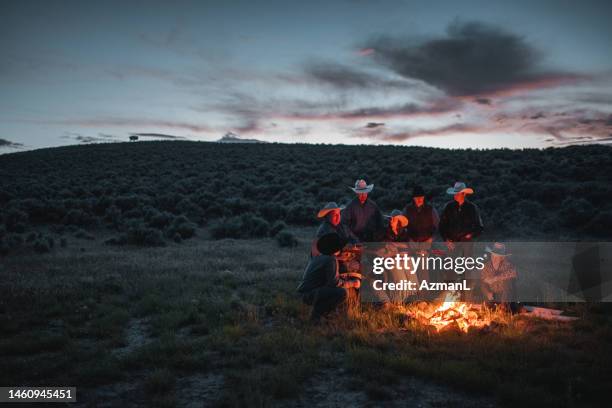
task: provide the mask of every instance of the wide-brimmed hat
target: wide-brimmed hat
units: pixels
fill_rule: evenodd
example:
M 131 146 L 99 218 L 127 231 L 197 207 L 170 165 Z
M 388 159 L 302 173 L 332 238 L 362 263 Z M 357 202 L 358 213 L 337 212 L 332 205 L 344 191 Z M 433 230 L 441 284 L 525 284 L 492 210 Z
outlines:
M 324 217 L 330 212 L 334 210 L 341 210 L 345 207 L 338 206 L 336 202 L 327 202 L 324 207 L 320 210 L 319 211 L 317 215 L 318 218 L 322 218 Z
M 361 179 L 359 179 L 355 181 L 355 186 L 353 187 L 348 187 L 350 188 L 356 193 L 369 193 L 373 190 L 374 186 L 374 184 L 370 184 L 368 185 L 365 180 Z
M 454 195 L 462 192 L 466 194 L 473 194 L 474 192 L 472 188 L 468 188 L 464 182 L 456 182 L 453 187 L 448 188 L 446 192 L 448 193 L 446 194 Z
M 398 218 L 402 227 L 406 227 L 409 223 L 409 219 L 399 210 L 398 209 L 394 209 L 390 214 L 385 216 L 386 218 L 390 219 L 394 218 Z
M 412 197 L 419 197 L 423 196 L 423 198 L 426 194 L 425 191 L 422 186 L 418 185 L 415 185 L 413 188 L 412 193 Z
M 507 253 L 505 244 L 497 242 L 496 241 L 493 245 L 493 249 L 487 246 L 484 251 L 491 253 L 502 256 L 508 256 L 512 254 L 508 253 Z
M 339 251 L 343 247 L 340 236 L 336 233 L 328 233 L 318 238 L 316 245 L 318 251 L 323 254 L 327 255 L 331 255 Z

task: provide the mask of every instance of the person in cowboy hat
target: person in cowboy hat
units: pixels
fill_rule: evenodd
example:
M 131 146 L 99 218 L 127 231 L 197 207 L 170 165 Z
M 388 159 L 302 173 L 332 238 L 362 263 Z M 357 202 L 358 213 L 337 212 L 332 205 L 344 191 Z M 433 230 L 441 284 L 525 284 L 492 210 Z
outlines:
M 408 237 L 406 233 L 406 228 L 409 224 L 409 220 L 399 209 L 394 209 L 389 215 L 385 216 L 388 222 L 384 239 L 385 242 L 408 242 Z
M 358 238 L 343 224 L 341 222 L 341 212 L 344 208 L 339 206 L 334 202 L 329 202 L 317 213 L 317 218 L 324 220 L 320 225 L 315 236 L 318 238 L 326 234 L 334 232 L 338 234 L 344 243 L 354 243 L 358 242 Z
M 411 202 L 404 207 L 403 212 L 410 222 L 406 230 L 409 240 L 413 242 L 418 242 L 431 243 L 434 235 L 438 227 L 439 221 L 439 217 L 437 212 L 433 206 L 426 202 L 426 195 L 422 186 L 416 185 L 413 189 Z
M 518 304 L 511 301 L 514 294 L 514 288 L 517 276 L 517 273 L 515 268 L 508 258 L 511 254 L 507 253 L 505 244 L 499 242 L 495 242 L 492 248 L 486 247 L 486 251 L 489 255 L 489 260 L 485 263 L 481 273 L 481 291 L 485 299 L 496 304 L 500 304 L 504 307 L 509 308 L 515 312 Z
M 362 242 L 371 242 L 379 240 L 384 232 L 384 221 L 382 213 L 374 201 L 369 198 L 369 194 L 374 188 L 373 184 L 368 185 L 364 179 L 357 179 L 354 187 L 350 187 L 357 196 L 346 206 L 343 212 L 342 221 L 357 238 Z
M 345 280 L 340 278 L 339 271 L 339 265 L 336 257 L 340 252 L 342 245 L 340 237 L 335 232 L 321 236 L 317 241 L 317 249 L 320 255 L 312 257 L 309 261 L 305 269 L 302 280 L 297 289 L 297 292 L 302 295 L 303 302 L 313 306 L 311 316 L 311 320 L 315 322 L 319 322 L 321 318 L 331 312 L 344 302 L 347 298 L 347 288 L 359 288 L 361 282 L 357 280 Z
M 448 243 L 450 250 L 453 250 L 456 242 L 471 242 L 483 232 L 483 225 L 478 207 L 466 198 L 466 196 L 474 193 L 473 189 L 467 187 L 465 183 L 461 182 L 456 182 L 453 187 L 447 188 L 447 194 L 452 195 L 454 199 L 446 204 L 440 218 L 439 227 L 440 234 L 444 240 Z M 470 245 L 461 245 L 469 252 Z

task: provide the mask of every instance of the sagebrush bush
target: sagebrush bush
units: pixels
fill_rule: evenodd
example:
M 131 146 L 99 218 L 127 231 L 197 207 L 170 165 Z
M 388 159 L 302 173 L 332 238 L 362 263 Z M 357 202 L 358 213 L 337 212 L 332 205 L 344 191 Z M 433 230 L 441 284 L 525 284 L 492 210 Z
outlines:
M 246 232 L 248 237 L 267 237 L 269 233 L 270 227 L 269 223 L 266 220 L 251 213 L 246 213 L 239 216 L 242 224 L 242 229 Z
M 41 237 L 34 242 L 33 247 L 34 250 L 39 253 L 46 253 L 50 252 L 51 248 L 52 248 L 49 242 L 45 237 Z
M 169 225 L 173 221 L 174 215 L 166 211 L 160 212 L 156 210 L 151 210 L 145 217 L 149 225 L 154 228 L 163 229 Z
M 0 234 L 0 252 L 6 254 L 10 252 L 14 251 L 22 247 L 24 243 L 24 238 L 19 234 L 13 233 L 9 233 L 4 235 Z
M 89 240 L 93 240 L 95 239 L 94 235 L 80 228 L 76 230 L 73 235 L 77 238 L 79 238 Z
M 174 238 L 177 234 L 183 239 L 187 239 L 192 237 L 196 234 L 197 225 L 189 220 L 186 216 L 182 215 L 174 218 L 169 226 L 166 230 L 166 236 L 170 238 Z
M 117 229 L 121 226 L 122 222 L 122 215 L 121 210 L 116 206 L 112 205 L 105 210 L 104 220 L 109 224 L 110 227 Z
M 275 237 L 279 232 L 287 228 L 287 224 L 283 221 L 278 220 L 274 223 L 270 229 L 269 233 L 271 237 Z
M 282 247 L 295 247 L 299 244 L 297 239 L 291 232 L 287 231 L 280 231 L 276 236 L 276 240 L 279 246 Z
M 213 223 L 210 229 L 211 234 L 215 239 L 228 238 L 236 238 L 240 239 L 268 237 L 270 229 L 269 223 L 266 220 L 251 213 L 245 213 L 240 216 L 224 218 Z
M 584 238 L 595 237 L 602 239 L 612 237 L 612 229 L 603 228 L 612 209 L 612 146 L 577 146 L 557 149 L 491 150 L 452 150 L 390 146 L 252 145 L 248 146 L 185 142 L 152 142 L 133 146 L 127 151 L 119 144 L 61 147 L 0 156 L 0 223 L 8 232 L 22 234 L 63 224 L 89 229 L 103 226 L 126 234 L 128 222 L 142 220 L 146 227 L 161 230 L 168 240 L 174 239 L 176 231 L 169 231 L 175 216 L 185 215 L 193 223 L 210 225 L 214 236 L 245 238 L 275 235 L 277 228 L 268 226 L 282 220 L 288 225 L 315 225 L 316 213 L 323 203 L 333 200 L 343 205 L 355 196 L 349 188 L 358 177 L 376 184 L 371 196 L 385 212 L 406 205 L 413 183 L 422 184 L 429 194 L 430 201 L 439 211 L 450 198 L 444 191 L 457 180 L 464 181 L 476 191 L 470 199 L 480 207 L 485 224 L 483 239 L 493 236 L 518 238 L 535 236 Z M 257 221 L 240 219 L 244 213 L 270 224 Z M 180 231 L 181 239 L 190 234 L 187 228 Z M 519 223 L 505 220 L 510 213 Z
M 7 241 L 6 243 L 6 241 L 5 237 L 0 237 L 0 255 L 5 255 L 9 253 L 10 252 L 10 248 Z
M 88 213 L 83 210 L 79 209 L 70 209 L 64 218 L 63 223 L 67 225 L 86 226 L 95 224 L 95 218 L 92 214 Z
M 271 222 L 278 220 L 284 220 L 287 214 L 287 210 L 285 206 L 276 202 L 265 202 L 259 208 L 259 213 L 267 220 Z
M 125 242 L 130 245 L 147 246 L 164 246 L 165 244 L 161 230 L 145 226 L 141 221 L 135 221 L 130 223 L 126 232 Z
M 12 232 L 23 233 L 26 229 L 26 225 L 28 221 L 28 214 L 18 209 L 13 208 L 6 212 L 4 219 L 7 231 Z
M 215 221 L 211 224 L 210 229 L 211 236 L 215 239 L 232 238 L 246 238 L 246 234 L 242 233 L 242 223 L 239 217 L 232 217 L 230 218 L 223 218 Z

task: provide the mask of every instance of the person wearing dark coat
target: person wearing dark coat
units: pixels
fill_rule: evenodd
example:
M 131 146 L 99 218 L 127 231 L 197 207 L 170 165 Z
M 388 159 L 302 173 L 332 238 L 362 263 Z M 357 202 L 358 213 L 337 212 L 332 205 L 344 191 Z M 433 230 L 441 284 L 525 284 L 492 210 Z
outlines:
M 321 318 L 334 310 L 346 300 L 347 296 L 347 288 L 359 288 L 360 281 L 345 280 L 341 279 L 339 273 L 339 265 L 336 256 L 339 252 L 341 248 L 341 240 L 337 233 L 331 233 L 322 236 L 317 241 L 317 249 L 320 255 L 312 257 L 308 263 L 305 269 L 302 280 L 297 289 L 297 292 L 302 295 L 303 302 L 313 306 L 311 317 L 312 322 L 319 322 Z
M 374 186 L 373 184 L 368 185 L 365 180 L 360 179 L 355 182 L 355 187 L 350 187 L 357 195 L 347 206 L 342 213 L 342 221 L 359 240 L 361 242 L 375 242 L 381 240 L 384 234 L 384 219 L 382 213 L 374 201 L 368 197 Z
M 466 187 L 466 184 L 462 182 L 456 182 L 453 187 L 447 189 L 447 194 L 453 195 L 454 199 L 445 206 L 440 219 L 439 230 L 440 234 L 445 241 L 451 256 L 456 257 L 473 257 L 474 248 L 473 244 L 473 240 L 479 236 L 483 230 L 483 225 L 478 208 L 475 204 L 467 200 L 466 195 L 474 193 L 473 189 Z M 453 273 L 451 272 L 447 275 L 447 279 L 455 280 L 466 279 L 471 282 L 474 278 L 474 271 L 469 271 L 462 274 Z M 471 301 L 471 297 L 474 296 L 472 292 L 462 292 L 462 301 Z
M 330 233 L 337 233 L 345 244 L 353 244 L 358 242 L 359 240 L 350 230 L 345 224 L 341 223 L 341 210 L 344 208 L 339 206 L 334 202 L 329 202 L 317 213 L 317 218 L 322 219 L 323 220 L 318 229 L 316 235 L 317 238 Z
M 444 209 L 440 218 L 439 229 L 441 235 L 444 240 L 451 243 L 460 242 L 469 242 L 480 235 L 484 228 L 478 207 L 466 198 L 466 195 L 473 194 L 473 189 L 466 187 L 465 183 L 457 182 L 455 185 L 447 190 L 447 194 L 453 195 L 454 199 L 445 205 Z
M 425 190 L 420 186 L 415 186 L 413 189 L 411 202 L 403 210 L 403 214 L 408 218 L 409 222 L 406 232 L 411 242 L 422 242 L 429 243 L 433 241 L 433 237 L 439 225 L 439 217 L 435 208 L 425 201 Z

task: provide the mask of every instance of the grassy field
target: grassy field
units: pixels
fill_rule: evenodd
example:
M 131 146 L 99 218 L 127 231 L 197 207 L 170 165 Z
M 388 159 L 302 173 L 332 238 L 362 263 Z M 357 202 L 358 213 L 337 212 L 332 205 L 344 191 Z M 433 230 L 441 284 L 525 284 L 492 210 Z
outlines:
M 338 319 L 317 328 L 308 324 L 308 310 L 293 293 L 306 263 L 312 228 L 293 229 L 300 242 L 296 248 L 279 248 L 273 239 L 233 240 L 208 240 L 202 230 L 191 240 L 158 248 L 114 247 L 101 244 L 106 237 L 101 232 L 94 240 L 70 238 L 67 248 L 57 248 L 47 254 L 15 253 L 3 258 L 0 273 L 0 361 L 0 385 L 77 385 L 80 406 L 328 406 L 347 405 L 432 406 L 605 406 L 612 373 L 612 321 L 609 315 L 593 307 L 572 306 L 581 319 L 573 323 L 548 322 L 525 317 L 513 318 L 509 324 L 481 333 L 437 332 L 407 320 L 400 309 L 378 310 L 366 308 L 349 319 Z

